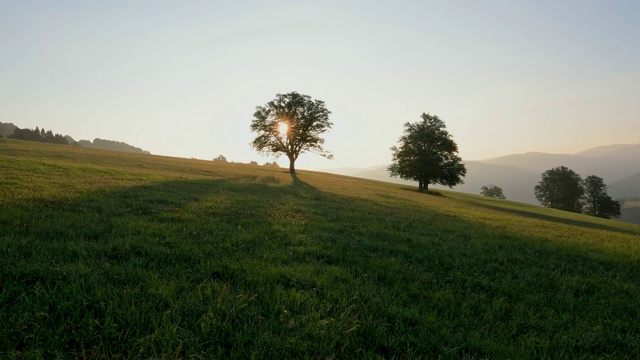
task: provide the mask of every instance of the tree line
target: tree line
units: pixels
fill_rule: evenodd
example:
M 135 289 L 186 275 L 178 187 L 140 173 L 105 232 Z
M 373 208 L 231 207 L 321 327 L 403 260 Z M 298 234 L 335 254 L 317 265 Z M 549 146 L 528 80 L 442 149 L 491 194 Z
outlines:
M 277 94 L 275 99 L 262 106 L 257 106 L 250 128 L 257 135 L 250 145 L 259 152 L 277 157 L 283 153 L 289 160 L 289 172 L 295 175 L 295 162 L 301 153 L 312 152 L 328 158 L 333 158 L 322 146 L 325 140 L 320 136 L 332 127 L 329 117 L 330 113 L 323 101 L 313 99 L 309 96 L 293 92 L 285 94 Z M 464 183 L 462 179 L 466 174 L 466 168 L 458 154 L 458 147 L 447 130 L 444 121 L 434 114 L 422 113 L 420 122 L 404 123 L 404 130 L 398 141 L 398 145 L 391 147 L 392 164 L 387 168 L 391 176 L 418 182 L 418 192 L 428 191 L 429 184 L 438 184 L 450 187 Z M 545 206 L 562 210 L 577 212 L 604 218 L 619 217 L 621 204 L 607 195 L 607 188 L 602 179 L 594 175 L 587 176 L 584 180 L 573 171 L 561 166 L 542 173 L 542 179 L 534 190 L 536 198 Z M 494 184 L 481 187 L 481 195 L 505 199 L 502 189 Z
M 579 174 L 564 166 L 560 166 L 546 171 L 542 174 L 540 182 L 534 188 L 535 197 L 543 206 L 571 212 L 581 213 L 592 216 L 604 218 L 621 217 L 621 202 L 611 198 L 607 192 L 608 187 L 600 176 L 590 175 L 583 179 Z M 481 194 L 490 197 L 505 199 L 502 189 L 495 185 L 481 187 Z
M 134 146 L 121 142 L 96 138 L 92 141 L 86 140 L 75 141 L 69 136 L 65 136 L 43 128 L 36 127 L 35 129 L 21 129 L 11 123 L 0 123 L 0 137 L 4 136 L 11 139 L 32 141 L 57 144 L 78 146 L 82 147 L 142 154 L 150 154 L 150 152 Z
M 284 153 L 289 160 L 289 172 L 295 175 L 295 162 L 301 153 L 312 152 L 330 159 L 334 156 L 323 148 L 324 140 L 321 135 L 332 127 L 333 123 L 329 121 L 330 112 L 326 107 L 324 102 L 296 92 L 277 94 L 275 99 L 262 106 L 257 106 L 250 128 L 257 135 L 250 145 L 259 152 L 277 157 Z M 446 129 L 445 123 L 437 116 L 423 113 L 419 122 L 405 124 L 404 134 L 399 138 L 399 145 L 391 148 L 393 155 L 393 163 L 389 168 L 391 175 L 418 182 L 420 192 L 428 190 L 428 184 L 441 184 L 451 187 L 461 183 L 467 171 L 458 154 L 458 147 Z
M 50 130 L 40 129 L 37 127 L 34 129 L 24 129 L 16 128 L 13 134 L 10 135 L 9 138 L 14 139 L 18 139 L 23 140 L 40 142 L 58 144 L 69 145 L 68 141 L 63 135 L 56 133 L 55 134 Z
M 590 175 L 583 179 L 579 174 L 564 166 L 560 166 L 546 171 L 542 174 L 542 179 L 534 189 L 535 196 L 541 204 L 547 207 L 573 212 L 582 213 L 593 216 L 604 218 L 619 217 L 621 214 L 621 206 L 620 202 L 612 199 L 607 193 L 607 187 L 602 178 L 594 175 Z

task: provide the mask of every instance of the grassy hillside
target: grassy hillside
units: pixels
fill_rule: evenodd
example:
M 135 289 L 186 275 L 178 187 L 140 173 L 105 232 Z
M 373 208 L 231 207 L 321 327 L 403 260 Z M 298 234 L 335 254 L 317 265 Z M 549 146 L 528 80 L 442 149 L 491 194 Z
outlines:
M 636 358 L 640 352 L 640 226 L 454 192 L 420 194 L 410 187 L 305 171 L 292 178 L 285 169 L 120 153 L 0 139 L 0 358 L 169 358 L 320 358 L 438 358 L 449 359 Z
M 466 161 L 467 174 L 464 179 L 464 183 L 455 186 L 454 191 L 475 194 L 479 194 L 482 186 L 493 184 L 500 186 L 503 190 L 504 194 L 509 200 L 536 205 L 540 204 L 534 195 L 534 188 L 540 180 L 542 171 L 536 172 L 510 165 L 490 164 L 479 161 Z M 608 192 L 614 199 L 625 198 L 634 198 L 640 196 L 640 173 L 634 175 L 612 183 Z M 390 177 L 386 165 L 361 172 L 354 172 L 355 176 L 363 178 L 414 186 L 417 186 L 415 181 L 408 181 L 398 178 Z M 623 207 L 621 217 L 616 220 L 637 224 L 640 224 L 640 209 L 630 205 Z M 448 189 L 448 187 L 433 184 L 430 188 L 439 189 Z

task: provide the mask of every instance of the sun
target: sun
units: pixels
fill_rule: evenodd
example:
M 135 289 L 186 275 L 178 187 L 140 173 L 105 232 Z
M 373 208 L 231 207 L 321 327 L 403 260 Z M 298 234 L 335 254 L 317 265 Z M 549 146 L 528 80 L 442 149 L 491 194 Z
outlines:
M 280 135 L 285 136 L 287 135 L 288 127 L 287 123 L 281 122 L 278 124 L 278 128 Z

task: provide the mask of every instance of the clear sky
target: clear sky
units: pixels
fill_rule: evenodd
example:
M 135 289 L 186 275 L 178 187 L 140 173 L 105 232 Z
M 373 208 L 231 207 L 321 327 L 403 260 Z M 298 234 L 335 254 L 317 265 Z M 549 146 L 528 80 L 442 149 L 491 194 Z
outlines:
M 640 143 L 640 1 L 519 1 L 515 0 L 495 1 L 144 1 L 56 1 L 0 0 L 0 121 L 30 128 L 38 126 L 79 139 L 99 138 L 122 141 L 160 155 L 211 159 L 223 153 L 231 161 L 271 161 L 248 146 L 253 137 L 249 127 L 255 107 L 267 103 L 279 93 L 296 91 L 326 102 L 334 127 L 326 136 L 326 148 L 334 153 L 334 161 L 311 154 L 302 154 L 296 168 L 316 169 L 375 166 L 391 162 L 390 147 L 396 143 L 405 122 L 416 122 L 423 111 L 441 116 L 459 146 L 462 159 L 473 160 L 529 151 L 572 153 L 598 146 L 619 143 Z M 286 166 L 286 158 L 281 157 L 279 163 Z

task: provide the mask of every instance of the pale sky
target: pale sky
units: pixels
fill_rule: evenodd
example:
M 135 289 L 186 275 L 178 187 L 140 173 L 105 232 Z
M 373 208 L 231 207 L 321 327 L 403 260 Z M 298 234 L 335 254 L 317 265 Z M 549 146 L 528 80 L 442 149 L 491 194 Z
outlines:
M 422 111 L 440 116 L 445 122 L 466 161 L 532 151 L 572 153 L 598 146 L 619 143 L 640 143 L 640 1 L 281 1 L 54 1 L 0 0 L 0 122 L 11 122 L 22 128 L 44 127 L 80 140 L 99 138 L 122 141 L 160 155 L 211 159 L 221 154 L 231 161 L 264 163 L 273 159 L 261 156 L 248 145 L 255 135 L 249 129 L 255 107 L 273 99 L 276 94 L 296 91 L 326 102 L 334 127 L 326 136 L 325 148 L 336 156 L 332 161 L 313 154 L 302 154 L 296 165 L 300 170 L 374 166 L 391 162 L 390 147 L 396 143 L 406 122 L 418 121 Z M 286 157 L 280 157 L 279 164 L 287 166 Z

